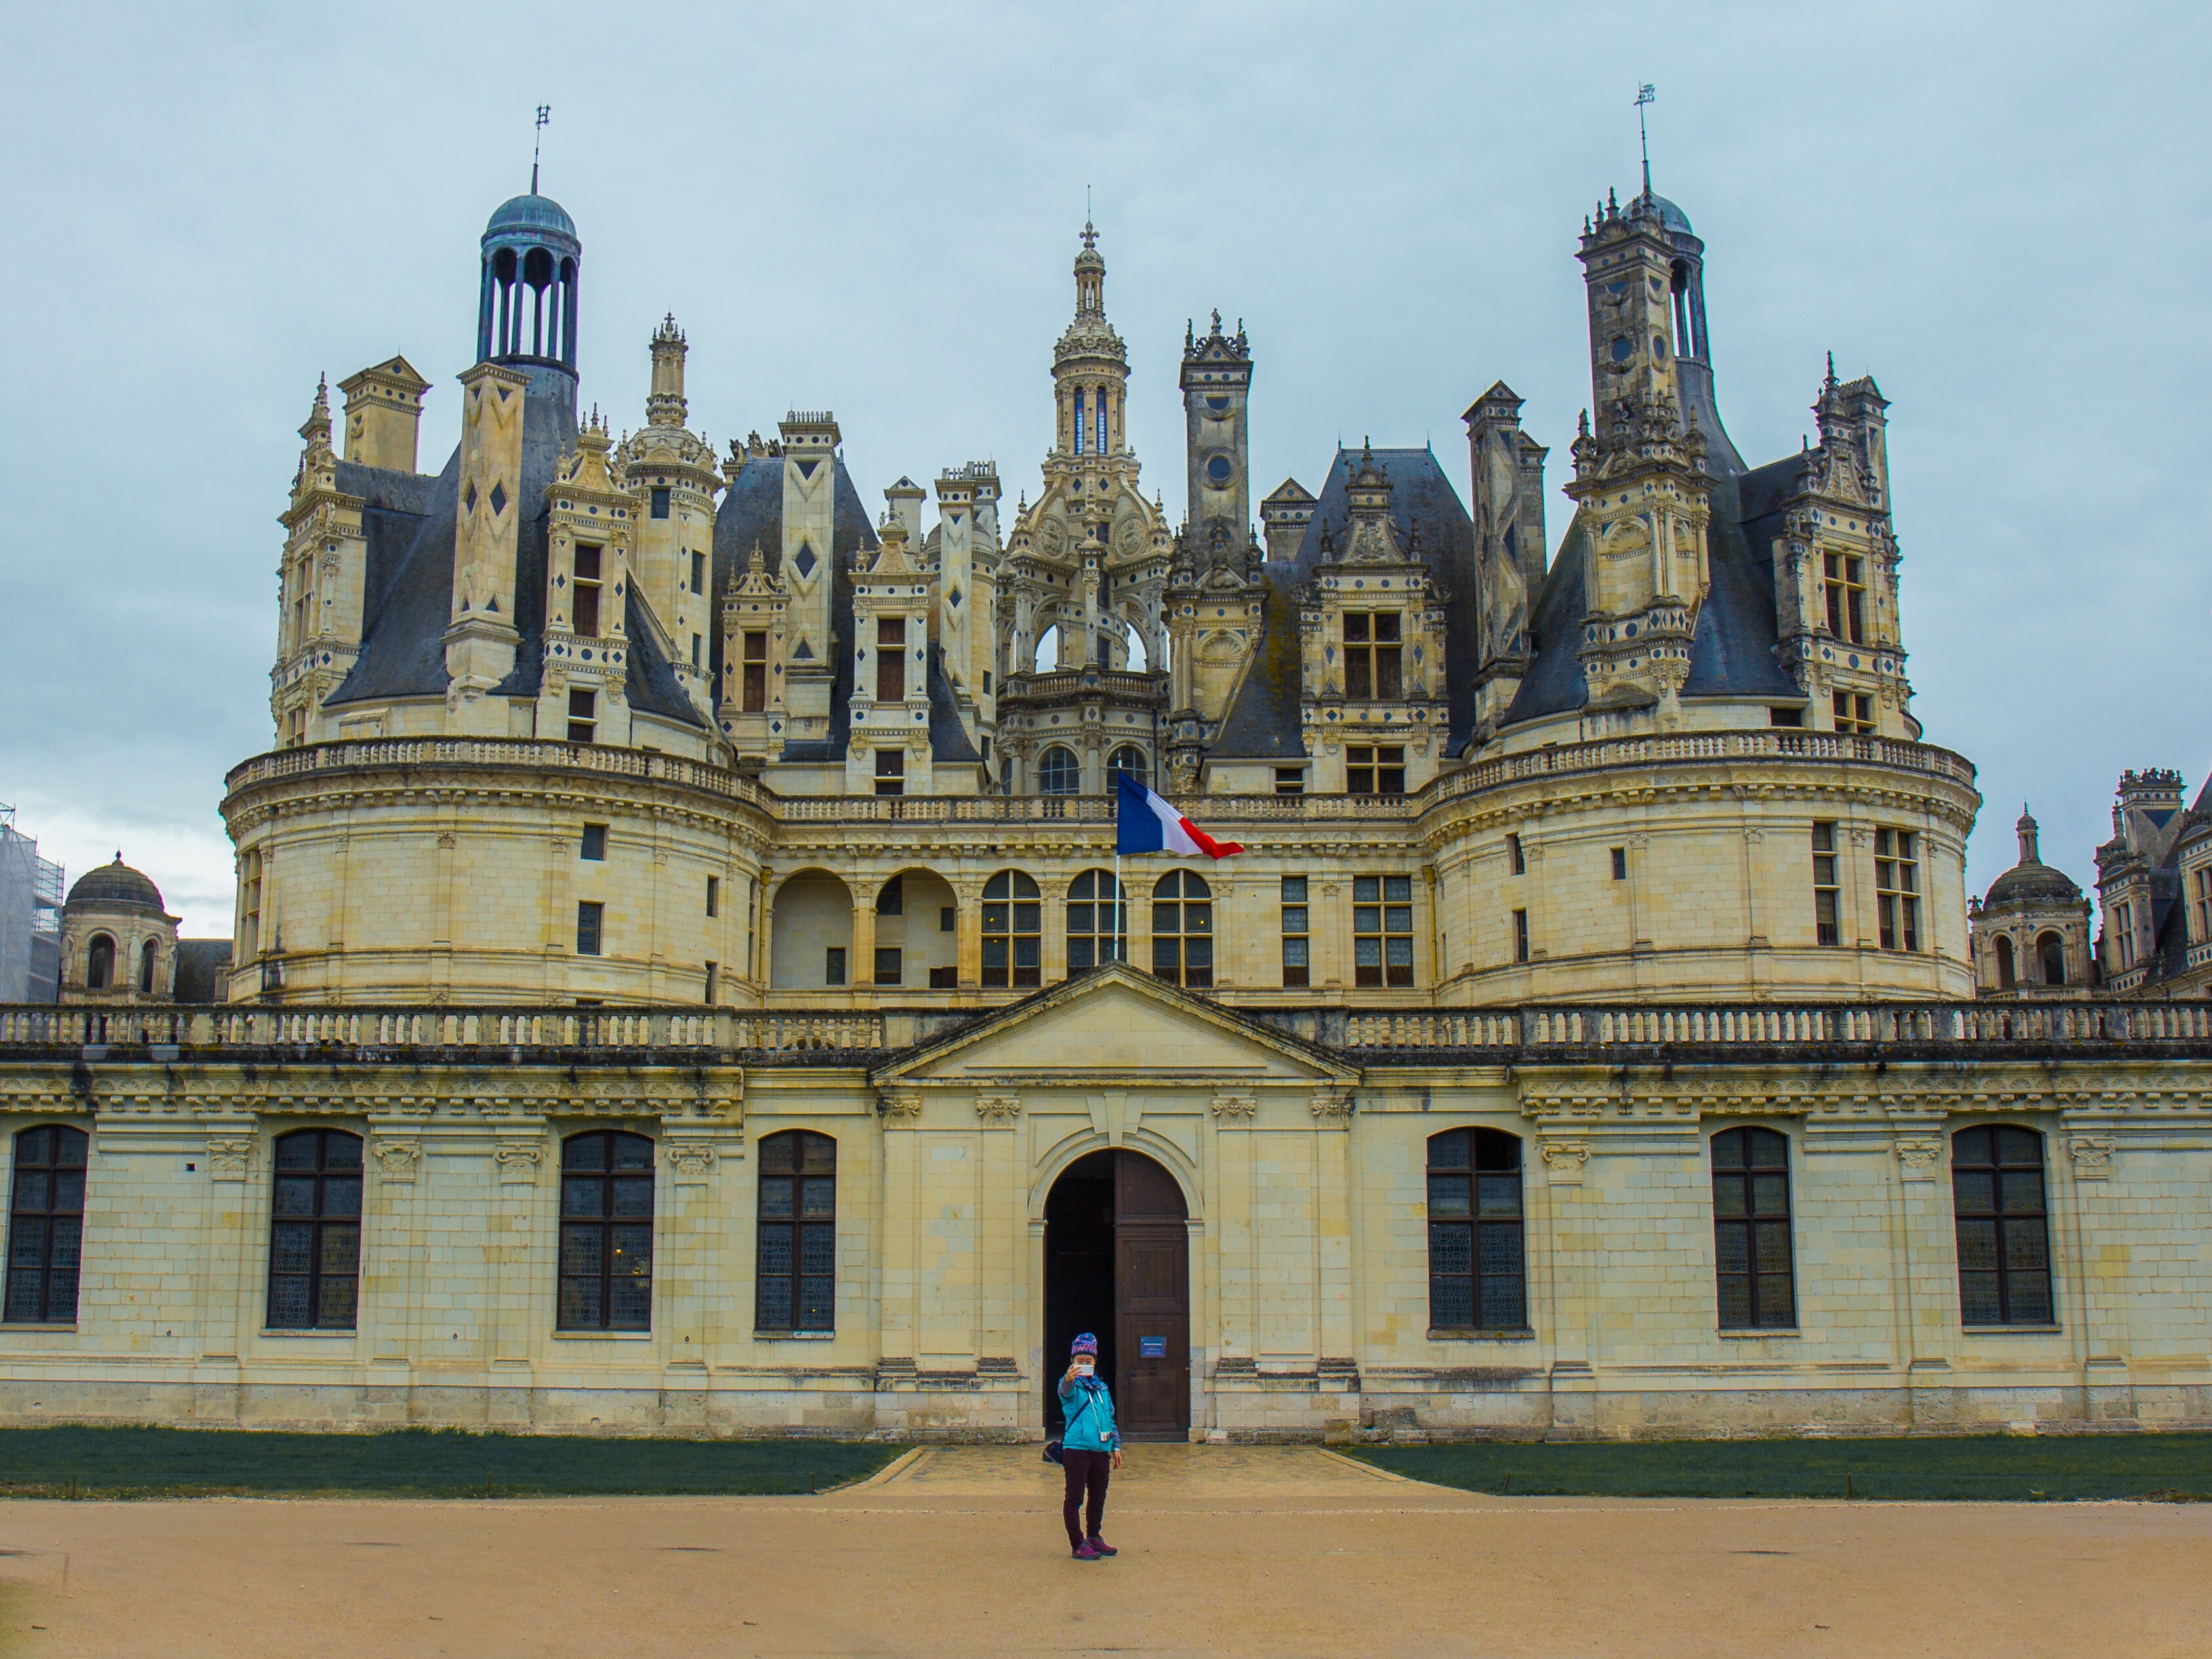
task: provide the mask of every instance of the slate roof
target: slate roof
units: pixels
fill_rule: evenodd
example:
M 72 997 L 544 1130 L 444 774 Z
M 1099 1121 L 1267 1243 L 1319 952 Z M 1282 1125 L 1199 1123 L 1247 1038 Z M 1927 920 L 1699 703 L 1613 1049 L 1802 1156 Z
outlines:
M 212 1004 L 222 1000 L 223 981 L 232 963 L 233 941 L 228 939 L 189 939 L 179 940 L 176 948 L 176 975 L 174 998 L 179 1004 Z
M 841 456 L 835 462 L 831 604 L 833 671 L 830 732 L 828 740 L 786 744 L 782 757 L 796 761 L 841 761 L 846 755 L 853 690 L 851 569 L 857 555 L 874 552 L 879 544 L 874 528 Z M 779 457 L 751 456 L 725 491 L 716 513 L 712 556 L 714 592 L 719 594 L 733 575 L 741 579 L 757 543 L 769 573 L 781 573 L 784 461 Z M 712 650 L 717 684 L 723 665 L 719 627 Z M 933 685 L 933 749 L 937 757 L 950 759 L 934 742 L 936 692 Z
M 1711 586 L 1693 631 L 1690 667 L 1681 696 L 1802 702 L 1802 693 L 1784 667 L 1780 655 L 1771 544 L 1780 526 L 1780 504 L 1796 492 L 1802 458 L 1795 455 L 1747 472 L 1705 398 L 1687 400 L 1692 422 L 1707 435 L 1711 481 L 1708 560 Z M 1563 539 L 1532 610 L 1533 662 L 1502 722 L 1504 726 L 1583 708 L 1587 701 L 1587 684 L 1577 656 L 1582 627 L 1588 608 L 1584 586 L 1585 540 L 1578 515 Z
M 1323 526 L 1340 547 L 1350 526 L 1346 487 L 1364 452 L 1340 447 L 1318 497 L 1296 557 L 1286 568 L 1264 571 L 1269 588 L 1263 607 L 1262 637 L 1249 670 L 1210 752 L 1214 757 L 1297 759 L 1305 756 L 1300 724 L 1301 674 L 1297 590 L 1317 568 Z M 1434 453 L 1425 448 L 1372 450 L 1391 483 L 1391 516 L 1401 542 L 1418 526 L 1419 554 L 1447 594 L 1447 663 L 1470 668 L 1477 635 L 1474 530 L 1470 518 Z M 1473 728 L 1474 697 L 1471 671 L 1449 675 L 1451 744 L 1456 749 Z
M 2139 992 L 2188 972 L 2187 911 L 2179 865 L 2185 846 L 2196 841 L 2205 825 L 2212 825 L 2212 776 L 2209 776 L 2175 833 L 2165 859 L 2150 872 L 2154 932 L 2153 963 Z
M 362 646 L 352 670 L 329 700 L 329 705 L 410 696 L 444 696 L 447 686 L 443 637 L 450 619 L 460 452 L 459 446 L 435 477 L 340 463 L 337 488 L 364 500 L 363 527 L 368 544 Z M 542 683 L 549 510 L 544 492 L 575 436 L 574 382 L 564 371 L 540 370 L 526 392 L 520 501 L 526 508 L 520 527 L 513 623 L 520 635 L 514 671 L 494 691 L 501 696 L 535 697 Z M 640 613 L 641 603 L 634 589 L 625 594 L 629 653 L 624 694 L 632 709 L 697 727 L 704 725 Z
M 68 891 L 65 904 L 96 902 L 135 906 L 165 915 L 163 897 L 155 884 L 141 872 L 123 863 L 119 854 L 111 864 L 93 868 L 76 882 Z

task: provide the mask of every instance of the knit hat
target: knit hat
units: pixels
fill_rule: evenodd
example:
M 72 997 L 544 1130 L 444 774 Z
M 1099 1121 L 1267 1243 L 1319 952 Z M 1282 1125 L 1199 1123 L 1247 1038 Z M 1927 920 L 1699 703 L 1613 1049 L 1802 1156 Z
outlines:
M 1099 1347 L 1098 1340 L 1095 1334 L 1086 1332 L 1075 1337 L 1072 1345 L 1071 1353 L 1072 1357 L 1087 1354 L 1094 1358 L 1097 1355 Z

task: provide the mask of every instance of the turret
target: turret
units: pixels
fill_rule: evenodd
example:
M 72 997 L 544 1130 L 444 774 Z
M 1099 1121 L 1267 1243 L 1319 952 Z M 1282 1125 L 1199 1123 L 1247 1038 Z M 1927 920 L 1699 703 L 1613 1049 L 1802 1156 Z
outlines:
M 577 305 L 582 250 L 574 222 L 558 203 L 534 192 L 505 202 L 493 215 L 482 238 L 477 359 L 522 364 L 535 372 L 556 371 L 574 382 L 578 330 Z
M 830 733 L 836 642 L 832 632 L 836 451 L 842 435 L 833 413 L 793 411 L 780 424 L 783 473 L 781 575 L 790 594 L 786 619 L 789 632 L 785 691 L 788 712 L 783 735 L 787 743 L 824 740 Z
M 1215 310 L 1208 336 L 1199 339 L 1188 327 L 1180 380 L 1186 414 L 1187 524 L 1203 556 L 1214 545 L 1226 546 L 1232 559 L 1241 561 L 1250 529 L 1248 408 L 1252 360 L 1241 320 L 1234 337 L 1223 335 L 1220 312 Z
M 641 597 L 666 637 L 667 656 L 678 679 L 703 717 L 713 714 L 712 643 L 716 624 L 711 574 L 715 493 L 723 487 L 712 444 L 682 424 L 689 410 L 684 390 L 687 342 L 671 314 L 650 338 L 651 380 L 645 427 L 625 441 L 617 459 L 620 477 L 634 497 L 629 519 L 637 526 L 634 569 Z
M 1510 706 L 1530 661 L 1529 610 L 1545 577 L 1547 556 L 1542 468 L 1548 452 L 1521 429 L 1522 400 L 1499 380 L 1466 411 L 1472 471 L 1471 514 L 1474 531 L 1479 609 L 1474 671 L 1477 689 L 1476 720 L 1479 733 L 1488 734 Z

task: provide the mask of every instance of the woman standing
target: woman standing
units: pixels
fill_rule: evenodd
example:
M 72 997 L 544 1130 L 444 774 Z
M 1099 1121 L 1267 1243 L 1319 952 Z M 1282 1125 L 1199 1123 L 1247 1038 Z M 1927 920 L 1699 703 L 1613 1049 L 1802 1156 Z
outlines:
M 1118 1553 L 1099 1535 L 1110 1468 L 1120 1467 L 1122 1458 L 1109 1389 L 1096 1375 L 1098 1343 L 1096 1335 L 1085 1332 L 1073 1342 L 1071 1363 L 1057 1389 L 1063 1412 L 1062 1461 L 1066 1478 L 1063 1516 L 1074 1559 L 1096 1561 Z

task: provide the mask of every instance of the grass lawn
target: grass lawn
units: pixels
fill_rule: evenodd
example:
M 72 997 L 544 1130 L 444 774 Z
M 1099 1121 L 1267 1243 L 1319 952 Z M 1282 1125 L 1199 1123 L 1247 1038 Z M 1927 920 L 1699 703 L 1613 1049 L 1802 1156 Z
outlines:
M 297 1433 L 155 1428 L 58 1426 L 0 1430 L 0 1497 L 138 1498 L 317 1493 L 422 1498 L 602 1494 L 803 1494 L 866 1478 L 898 1454 L 899 1446 L 810 1440 L 693 1440 L 508 1435 L 447 1430 L 407 1430 L 374 1433 Z
M 2051 1500 L 2157 1497 L 2212 1500 L 2212 1433 L 2081 1436 L 1560 1443 L 1486 1442 L 1409 1447 L 1346 1449 L 1353 1455 L 1395 1474 L 1437 1484 L 1492 1494 L 1918 1499 Z

